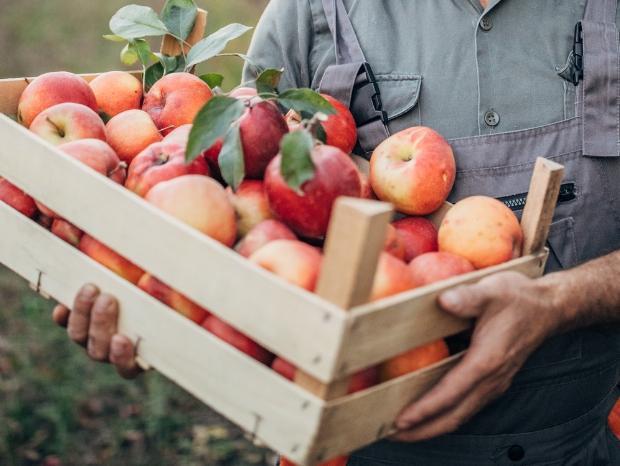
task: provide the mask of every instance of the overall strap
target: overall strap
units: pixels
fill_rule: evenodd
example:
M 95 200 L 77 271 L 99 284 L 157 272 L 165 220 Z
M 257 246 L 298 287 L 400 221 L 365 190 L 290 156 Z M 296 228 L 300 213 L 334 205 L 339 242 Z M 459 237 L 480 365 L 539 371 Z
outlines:
M 620 127 L 620 109 L 619 105 L 620 93 L 620 61 L 616 20 L 617 0 L 588 0 L 583 20 L 577 27 L 575 43 L 583 47 L 583 82 L 581 83 L 582 97 L 578 111 L 583 120 L 583 152 L 585 156 L 602 157 L 620 157 L 619 143 Z
M 327 68 L 321 80 L 319 90 L 336 98 L 349 107 L 356 121 L 358 128 L 358 145 L 356 152 L 368 158 L 375 147 L 389 136 L 389 131 L 387 127 L 387 116 L 383 109 L 379 88 L 371 68 L 367 62 L 358 38 L 348 13 L 342 0 L 322 0 L 323 7 L 334 42 L 337 64 Z

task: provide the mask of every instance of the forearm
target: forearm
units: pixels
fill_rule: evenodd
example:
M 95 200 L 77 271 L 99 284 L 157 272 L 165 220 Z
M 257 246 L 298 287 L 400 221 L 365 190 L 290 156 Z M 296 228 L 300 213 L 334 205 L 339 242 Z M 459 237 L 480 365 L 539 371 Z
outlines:
M 620 250 L 606 256 L 596 259 L 570 270 L 549 274 L 539 280 L 539 284 L 545 288 L 553 301 L 553 307 L 559 314 L 557 331 L 561 332 L 596 324 L 620 322 Z

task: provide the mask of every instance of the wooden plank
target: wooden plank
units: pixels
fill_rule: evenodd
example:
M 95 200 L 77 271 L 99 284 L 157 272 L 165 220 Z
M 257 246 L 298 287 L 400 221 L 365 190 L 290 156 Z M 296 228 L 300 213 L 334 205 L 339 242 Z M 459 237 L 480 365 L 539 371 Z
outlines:
M 267 367 L 246 356 L 103 267 L 6 205 L 0 202 L 0 224 L 2 228 L 2 240 L 0 244 L 0 261 L 30 282 L 38 282 L 40 289 L 48 293 L 61 303 L 70 306 L 77 291 L 85 282 L 97 283 L 102 290 L 116 296 L 121 306 L 120 331 L 139 343 L 139 356 L 163 374 L 271 447 L 296 460 L 306 456 L 323 408 L 323 402 L 289 382 Z
M 536 162 L 527 199 L 522 218 L 521 224 L 524 235 L 523 255 L 532 254 L 543 249 L 547 239 L 564 175 L 564 167 L 556 162 L 539 157 Z
M 188 53 L 191 46 L 195 44 L 203 38 L 206 30 L 208 14 L 204 9 L 198 9 L 198 13 L 192 30 L 186 40 L 182 51 L 181 46 L 178 40 L 170 35 L 166 35 L 162 41 L 160 51 L 163 55 L 172 56 L 177 56 Z
M 4 79 L 0 80 L 0 113 L 14 117 L 16 116 L 19 99 L 29 82 L 35 79 L 35 77 L 28 77 L 26 78 L 18 78 Z M 90 73 L 86 74 L 80 74 L 88 83 L 101 73 Z M 141 79 L 142 75 L 141 71 L 131 71 L 130 73 Z
M 393 208 L 390 204 L 361 199 L 342 198 L 337 200 L 330 223 L 325 248 L 324 260 L 317 287 L 317 294 L 321 297 L 345 310 L 364 303 L 368 302 L 380 254 L 384 246 L 387 226 L 393 215 Z M 301 386 L 323 399 L 328 400 L 346 395 L 349 384 L 348 376 L 329 384 L 325 384 L 303 371 L 297 371 L 295 381 Z
M 439 381 L 444 374 L 458 363 L 462 355 L 458 354 L 437 364 L 350 396 L 340 399 L 328 402 L 315 443 L 315 447 L 307 459 L 307 464 L 313 464 L 341 454 L 345 451 L 353 451 L 394 433 L 393 423 L 399 413 L 413 401 L 420 397 Z
M 373 364 L 383 361 L 410 349 L 465 330 L 471 326 L 470 321 L 458 319 L 441 310 L 437 304 L 437 297 L 447 289 L 460 285 L 474 283 L 489 275 L 504 271 L 517 271 L 531 277 L 542 276 L 548 252 L 544 251 L 536 255 L 520 258 L 510 262 L 453 278 L 352 309 L 350 313 L 351 322 L 347 329 L 336 375 L 341 377 Z
M 292 285 L 251 263 L 228 248 L 156 209 L 142 199 L 59 151 L 5 116 L 0 115 L 0 139 L 12 143 L 0 146 L 0 174 L 102 242 L 194 300 L 274 352 L 280 354 L 305 371 L 324 382 L 331 380 L 346 318 L 342 310 L 315 295 Z

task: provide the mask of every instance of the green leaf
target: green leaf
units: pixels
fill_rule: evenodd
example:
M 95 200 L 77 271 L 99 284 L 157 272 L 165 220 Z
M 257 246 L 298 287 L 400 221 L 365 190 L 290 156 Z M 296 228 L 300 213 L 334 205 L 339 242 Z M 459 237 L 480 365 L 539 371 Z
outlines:
M 172 35 L 183 40 L 187 39 L 194 25 L 197 14 L 197 7 L 194 0 L 167 0 L 161 14 L 161 18 L 167 29 Z
M 111 34 L 106 34 L 102 36 L 104 39 L 115 42 L 126 42 L 126 39 L 120 36 Z
M 145 70 L 144 81 L 144 88 L 145 86 L 144 92 L 148 92 L 153 85 L 165 75 L 165 71 L 163 66 L 161 62 L 157 62 L 150 66 Z
M 218 139 L 223 138 L 232 124 L 241 117 L 245 110 L 245 106 L 243 102 L 237 99 L 224 96 L 215 96 L 202 108 L 196 117 L 189 138 L 186 155 L 187 162 L 192 161 L 201 153 L 205 150 L 210 148 Z
M 153 36 L 161 36 L 167 34 L 167 29 L 165 25 L 159 18 L 157 14 L 152 8 L 138 5 L 128 5 L 118 10 L 111 19 L 109 25 L 110 29 L 114 34 L 127 40 L 131 40 L 144 37 Z
M 160 53 L 155 53 L 155 55 L 159 61 L 165 74 L 169 74 L 175 72 L 184 70 L 184 60 L 182 55 L 176 57 L 172 56 L 167 56 Z
M 121 62 L 125 65 L 130 66 L 136 63 L 139 58 L 137 53 L 134 47 L 128 42 L 122 50 L 121 49 L 120 58 Z
M 130 46 L 135 52 L 143 66 L 147 66 L 154 61 L 158 60 L 158 57 L 152 52 L 149 44 L 146 40 L 142 39 L 137 39 L 130 42 Z
M 190 50 L 187 56 L 187 63 L 186 68 L 190 68 L 198 64 L 206 61 L 214 57 L 224 50 L 230 41 L 240 37 L 252 28 L 239 24 L 235 23 L 224 27 L 203 39 L 194 45 Z
M 284 71 L 283 67 L 282 69 L 268 69 L 264 71 L 260 74 L 256 80 L 256 88 L 259 93 L 275 93 L 276 91 Z
M 288 186 L 300 194 L 304 194 L 300 187 L 307 181 L 311 180 L 314 176 L 315 170 L 311 155 L 314 146 L 314 142 L 310 132 L 303 130 L 297 130 L 286 135 L 281 142 L 281 152 L 282 156 L 280 169 L 281 174 Z
M 216 73 L 210 73 L 202 75 L 200 77 L 204 82 L 208 84 L 211 89 L 213 89 L 222 85 L 224 80 L 224 76 L 220 74 Z
M 233 191 L 236 191 L 243 180 L 245 176 L 245 169 L 244 154 L 240 134 L 239 124 L 233 124 L 226 134 L 221 151 L 219 155 L 218 161 L 221 173 L 224 180 L 228 185 L 232 187 Z
M 336 113 L 334 107 L 324 98 L 318 93 L 311 89 L 304 88 L 300 89 L 290 89 L 280 94 L 277 100 L 282 106 L 288 110 L 295 110 L 297 113 L 302 114 L 308 113 L 313 115 L 320 112 L 328 115 Z

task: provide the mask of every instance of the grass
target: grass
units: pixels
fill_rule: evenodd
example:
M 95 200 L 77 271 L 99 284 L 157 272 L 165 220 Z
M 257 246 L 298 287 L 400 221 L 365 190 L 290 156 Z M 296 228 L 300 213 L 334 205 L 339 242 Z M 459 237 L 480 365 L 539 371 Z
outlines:
M 239 466 L 273 464 L 272 454 L 247 442 L 239 430 L 171 383 L 155 373 L 146 374 L 135 381 L 123 381 L 110 366 L 90 362 L 82 349 L 69 341 L 64 331 L 53 324 L 49 315 L 53 304 L 32 293 L 23 281 L 0 266 L 0 466 L 123 465 L 180 465 Z M 101 35 L 108 32 L 107 22 L 112 14 L 130 0 L 87 1 L 83 0 L 0 0 L 0 49 L 4 51 L 0 66 L 0 78 L 38 75 L 44 72 L 61 69 L 78 73 L 120 69 L 120 45 L 102 40 Z M 198 0 L 198 4 L 209 11 L 209 33 L 232 21 L 254 26 L 268 0 Z M 233 58 L 216 59 L 199 72 L 220 72 L 226 76 L 224 88 L 231 88 L 239 82 L 242 62 Z M 229 51 L 246 51 L 250 35 L 231 44 Z M 159 9 L 164 1 L 133 1 Z

